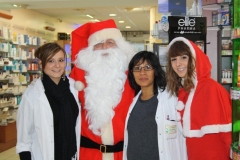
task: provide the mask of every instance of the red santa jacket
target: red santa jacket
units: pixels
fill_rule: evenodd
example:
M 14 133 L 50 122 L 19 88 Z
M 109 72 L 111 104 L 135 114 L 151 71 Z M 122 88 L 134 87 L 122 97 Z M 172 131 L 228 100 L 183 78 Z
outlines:
M 195 61 L 196 72 L 195 77 L 192 78 L 194 82 L 194 87 L 188 95 L 183 89 L 180 89 L 178 96 L 179 101 L 176 109 L 179 110 L 182 123 L 183 127 L 183 133 L 187 139 L 187 147 L 189 159 L 198 159 L 198 160 L 202 159 L 206 160 L 211 159 L 215 159 L 210 157 L 218 157 L 217 159 L 226 160 L 229 158 L 230 154 L 231 135 L 232 123 L 232 112 L 230 96 L 226 89 L 210 77 L 211 65 L 207 55 L 192 42 L 182 37 L 178 37 L 173 40 L 169 45 L 170 46 L 176 41 L 182 41 L 189 46 Z M 212 149 L 218 152 L 211 152 Z
M 114 108 L 115 114 L 112 120 L 113 130 L 114 144 L 118 143 L 119 141 L 123 141 L 124 135 L 124 130 L 126 115 L 128 111 L 128 109 L 131 103 L 134 96 L 134 92 L 133 91 L 129 85 L 128 80 L 126 80 L 123 93 L 122 94 L 122 98 L 119 104 Z M 88 121 L 86 118 L 86 110 L 84 109 L 85 103 L 84 94 L 84 90 L 83 90 L 79 92 L 79 99 L 81 103 L 82 109 L 81 114 L 82 112 L 82 118 L 81 135 L 86 137 L 100 144 L 102 144 L 101 139 L 101 137 L 94 134 L 92 132 L 88 127 Z M 95 149 L 90 149 L 81 147 L 80 150 L 80 160 L 102 160 L 102 154 L 99 150 Z M 71 77 L 75 79 L 76 81 L 80 81 L 83 82 L 85 87 L 87 86 L 84 76 L 86 72 L 81 69 L 74 67 L 71 73 Z M 114 155 L 114 160 L 122 160 L 122 152 L 115 152 Z

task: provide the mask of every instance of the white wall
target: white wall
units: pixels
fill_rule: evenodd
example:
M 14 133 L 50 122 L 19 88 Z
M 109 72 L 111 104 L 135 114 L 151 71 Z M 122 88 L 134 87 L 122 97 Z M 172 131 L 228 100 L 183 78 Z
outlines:
M 130 36 L 132 37 L 129 36 L 125 38 L 126 40 L 134 43 L 144 43 L 145 40 L 149 40 L 149 36 L 151 35 L 147 34 L 144 34 L 141 36 L 135 36 L 137 37 Z
M 0 18 L 0 26 L 2 26 L 10 28 L 12 32 L 21 33 L 25 33 L 25 34 L 38 36 L 49 41 L 53 41 L 57 40 L 57 33 L 60 32 L 71 33 L 75 28 L 74 24 L 70 24 L 65 22 L 59 22 L 59 20 L 55 18 L 39 13 L 35 11 L 24 9 L 17 9 L 8 11 L 2 10 L 0 10 L 0 12 L 14 16 L 11 20 Z M 55 31 L 49 31 L 44 29 L 45 26 L 47 26 L 55 28 Z
M 207 30 L 207 43 L 209 42 L 211 43 L 206 45 L 207 49 L 206 47 L 207 56 L 208 56 L 212 66 L 211 73 L 211 78 L 212 78 L 217 81 L 217 72 L 218 68 L 216 67 L 218 67 L 217 62 L 218 57 L 217 50 L 217 34 L 218 28 L 213 27 L 213 28 L 208 27 Z

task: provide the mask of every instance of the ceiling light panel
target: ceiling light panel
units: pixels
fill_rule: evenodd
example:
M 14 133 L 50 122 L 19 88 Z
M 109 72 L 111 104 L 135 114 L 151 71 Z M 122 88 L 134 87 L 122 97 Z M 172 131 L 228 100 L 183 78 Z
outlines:
M 86 17 L 93 18 L 93 16 L 89 15 L 85 15 L 88 16 Z
M 109 14 L 110 17 L 112 17 L 116 16 L 116 14 Z

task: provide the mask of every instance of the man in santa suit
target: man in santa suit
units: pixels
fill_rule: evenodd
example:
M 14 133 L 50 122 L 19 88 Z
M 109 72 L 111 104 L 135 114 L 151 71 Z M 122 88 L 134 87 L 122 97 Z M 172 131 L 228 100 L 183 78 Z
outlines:
M 75 86 L 79 91 L 79 97 L 82 107 L 82 116 L 80 160 L 122 160 L 124 129 L 126 114 L 134 96 L 134 93 L 130 87 L 127 78 L 127 72 L 128 64 L 134 53 L 134 51 L 131 45 L 123 39 L 121 32 L 118 30 L 114 21 L 112 19 L 94 23 L 86 23 L 72 32 L 72 59 L 75 64 L 70 76 L 76 80 Z

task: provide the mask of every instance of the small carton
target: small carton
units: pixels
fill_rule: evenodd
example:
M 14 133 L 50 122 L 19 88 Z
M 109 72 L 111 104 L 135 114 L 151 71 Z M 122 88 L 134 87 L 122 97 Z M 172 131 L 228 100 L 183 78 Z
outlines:
M 217 26 L 218 24 L 218 11 L 212 11 L 212 26 Z
M 229 12 L 229 10 L 227 9 L 219 9 L 218 12 L 218 25 L 230 25 Z

